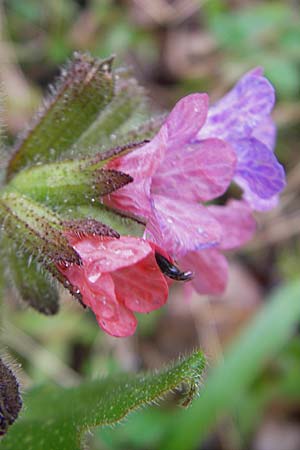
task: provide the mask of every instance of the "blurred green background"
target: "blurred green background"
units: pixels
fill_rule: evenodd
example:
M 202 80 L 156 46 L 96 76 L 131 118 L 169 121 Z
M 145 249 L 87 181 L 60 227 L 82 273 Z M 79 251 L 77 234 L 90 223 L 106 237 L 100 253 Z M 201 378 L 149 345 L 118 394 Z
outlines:
M 49 318 L 40 316 L 35 311 L 23 308 L 13 292 L 4 308 L 5 319 L 2 334 L 2 342 L 15 361 L 22 363 L 20 377 L 25 388 L 46 380 L 52 380 L 63 386 L 73 385 L 84 378 L 92 378 L 124 370 L 132 371 L 157 368 L 181 354 L 200 346 L 207 354 L 210 364 L 206 377 L 213 380 L 203 395 L 204 407 L 188 419 L 199 432 L 197 444 L 199 450 L 300 450 L 300 342 L 298 329 L 280 332 L 286 318 L 284 309 L 262 325 L 256 324 L 258 311 L 267 307 L 269 297 L 282 283 L 288 287 L 285 291 L 287 308 L 291 307 L 289 287 L 300 275 L 300 102 L 300 10 L 298 1 L 202 0 L 133 0 L 129 1 L 89 0 L 5 0 L 0 5 L 0 80 L 5 94 L 4 119 L 7 135 L 7 143 L 11 143 L 24 128 L 62 66 L 75 50 L 88 51 L 95 56 L 105 57 L 116 53 L 116 66 L 128 66 L 148 92 L 153 110 L 168 109 L 181 96 L 194 91 L 207 91 L 213 101 L 222 96 L 244 72 L 256 66 L 264 66 L 266 75 L 276 87 L 277 97 L 274 119 L 278 126 L 277 155 L 287 169 L 288 184 L 279 207 L 270 213 L 257 215 L 258 231 L 254 240 L 238 254 L 231 255 L 230 283 L 222 298 L 193 297 L 190 302 L 185 302 L 182 288 L 173 289 L 167 308 L 141 317 L 137 336 L 123 340 L 108 337 L 99 330 L 93 316 L 66 296 L 59 315 Z M 180 426 L 174 401 L 167 401 L 159 408 L 153 407 L 133 415 L 124 423 L 112 429 L 98 430 L 89 440 L 90 450 L 144 450 L 165 449 L 174 428 Z M 257 355 L 256 325 L 266 347 L 262 358 Z M 242 369 L 251 359 L 253 372 L 250 379 Z M 209 417 L 212 401 L 215 415 L 205 423 L 206 410 Z M 240 332 L 253 320 L 250 330 L 241 338 Z M 190 450 L 192 445 L 182 443 L 177 449 Z M 225 348 L 229 352 L 222 367 Z M 182 435 L 187 432 L 183 420 Z

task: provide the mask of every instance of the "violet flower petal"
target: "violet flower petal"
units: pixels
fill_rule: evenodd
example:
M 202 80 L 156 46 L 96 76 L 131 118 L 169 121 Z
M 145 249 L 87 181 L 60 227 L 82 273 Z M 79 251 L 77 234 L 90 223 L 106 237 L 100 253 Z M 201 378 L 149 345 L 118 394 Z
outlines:
M 238 162 L 236 172 L 235 181 L 243 187 L 246 192 L 249 190 L 262 199 L 269 199 L 282 190 L 285 186 L 285 173 L 282 165 L 277 160 L 274 154 L 261 142 L 253 138 L 240 140 L 235 142 L 234 146 L 237 150 L 238 158 Z
M 215 136 L 225 140 L 230 143 L 232 139 L 238 139 L 250 136 L 257 126 L 258 127 L 271 112 L 274 106 L 275 100 L 275 92 L 273 86 L 266 78 L 262 76 L 260 69 L 256 69 L 244 75 L 231 91 L 209 109 L 207 120 L 205 124 L 198 134 L 199 139 Z
M 252 133 L 252 137 L 253 137 L 260 141 L 267 146 L 269 150 L 274 151 L 276 138 L 276 127 L 271 117 L 268 117 L 263 121 L 261 125 L 254 129 Z
M 273 209 L 278 206 L 279 200 L 279 195 L 277 194 L 267 199 L 263 199 L 258 196 L 248 188 L 248 183 L 241 178 L 238 181 L 239 185 L 244 191 L 243 195 L 243 199 L 248 203 L 251 208 L 257 211 L 265 212 Z

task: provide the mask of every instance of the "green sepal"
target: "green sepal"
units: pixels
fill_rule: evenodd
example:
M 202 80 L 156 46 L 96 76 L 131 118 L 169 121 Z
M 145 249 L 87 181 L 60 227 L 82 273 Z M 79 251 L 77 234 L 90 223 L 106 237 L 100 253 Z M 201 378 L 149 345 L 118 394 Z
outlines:
M 68 233 L 75 235 L 79 237 L 92 236 L 104 236 L 114 238 L 119 238 L 120 234 L 116 231 L 105 224 L 95 220 L 91 219 L 84 218 L 75 220 L 74 219 L 68 220 L 63 220 L 63 225 Z
M 0 200 L 0 218 L 4 232 L 12 239 L 20 249 L 33 256 L 43 263 L 48 260 L 49 263 L 61 261 L 71 263 L 80 264 L 80 257 L 70 245 L 63 233 L 63 225 L 61 219 L 50 210 L 44 206 L 23 195 L 13 192 L 3 194 Z
M 127 131 L 127 129 L 139 124 L 144 121 L 143 113 L 146 109 L 146 98 L 144 90 L 137 82 L 134 78 L 129 76 L 128 73 L 124 73 L 116 71 L 115 76 L 115 93 L 113 99 L 99 115 L 95 121 L 91 125 L 82 135 L 75 145 L 74 149 L 81 153 L 84 152 L 89 154 L 105 150 L 113 145 L 122 145 L 132 141 L 122 139 L 122 135 Z M 138 138 L 135 140 L 142 140 Z
M 91 205 L 74 206 L 70 211 L 65 213 L 66 219 L 70 219 L 74 218 L 79 219 L 94 219 L 98 221 L 106 224 L 110 227 L 115 230 L 121 235 L 127 235 L 139 237 L 143 236 L 145 229 L 145 224 L 142 218 L 133 217 L 129 217 L 124 215 L 119 211 L 115 211 L 110 208 L 108 208 L 104 205 L 95 203 Z
M 73 388 L 64 388 L 57 386 L 47 385 L 31 390 L 25 397 L 26 410 L 18 422 L 2 441 L 2 450 L 16 450 L 20 442 L 25 442 L 27 450 L 80 450 L 87 447 L 84 443 L 84 433 L 97 425 L 107 426 L 117 423 L 132 411 L 160 400 L 168 393 L 178 389 L 183 398 L 181 404 L 187 405 L 199 390 L 201 379 L 206 363 L 205 358 L 200 350 L 159 372 L 134 375 L 123 374 L 118 376 L 90 381 L 86 381 Z M 181 386 L 188 387 L 182 392 Z
M 144 142 L 139 143 L 132 143 L 122 147 L 117 147 L 90 157 L 74 160 L 70 160 L 47 164 L 34 166 L 20 172 L 8 183 L 7 190 L 13 190 L 29 196 L 38 201 L 44 202 L 50 205 L 57 207 L 61 205 L 71 204 L 76 205 L 89 204 L 118 189 L 133 181 L 133 179 L 130 175 L 114 170 L 105 168 L 108 162 L 115 158 L 126 154 L 144 144 Z
M 12 285 L 17 291 L 21 299 L 37 311 L 46 315 L 52 315 L 57 313 L 59 308 L 59 294 L 56 283 L 51 275 L 46 271 L 42 265 L 35 260 L 32 256 L 18 250 L 12 241 L 7 244 L 7 253 L 9 272 Z
M 38 201 L 57 207 L 61 205 L 90 203 L 124 186 L 132 181 L 132 177 L 124 173 L 115 170 L 101 169 L 94 169 L 90 167 L 84 167 L 86 164 L 81 164 L 76 161 L 67 161 L 32 167 L 19 173 L 14 177 L 9 185 L 10 188 L 24 194 L 28 195 Z
M 63 266 L 73 264 L 81 265 L 81 260 L 78 254 L 69 243 L 66 236 L 68 233 L 80 236 L 93 235 L 107 236 L 118 238 L 119 233 L 107 225 L 94 218 L 79 214 L 71 214 L 71 217 L 65 217 L 57 216 L 53 211 L 41 204 L 36 202 L 30 198 L 15 192 L 6 192 L 0 199 L 0 218 L 4 232 L 9 241 L 13 241 L 12 250 L 16 255 L 24 253 L 30 256 L 36 263 L 40 263 L 51 274 L 74 296 L 81 302 L 82 298 L 79 289 L 71 284 L 65 277 L 59 269 L 60 264 Z
M 95 59 L 85 54 L 76 53 L 67 67 L 63 69 L 56 88 L 52 90 L 52 94 L 46 102 L 44 108 L 39 111 L 33 123 L 24 136 L 20 139 L 15 148 L 7 169 L 7 178 L 9 179 L 17 172 L 26 166 L 57 160 L 68 149 L 72 146 L 97 117 L 99 113 L 112 100 L 114 88 L 113 78 L 111 70 L 112 58 L 104 60 Z
M 116 137 L 116 143 L 119 145 L 125 145 L 129 142 L 148 141 L 152 139 L 159 130 L 163 124 L 166 117 L 166 115 L 162 114 L 153 118 L 146 120 L 141 124 L 133 127 L 128 130 L 123 128 L 120 130 L 120 134 Z

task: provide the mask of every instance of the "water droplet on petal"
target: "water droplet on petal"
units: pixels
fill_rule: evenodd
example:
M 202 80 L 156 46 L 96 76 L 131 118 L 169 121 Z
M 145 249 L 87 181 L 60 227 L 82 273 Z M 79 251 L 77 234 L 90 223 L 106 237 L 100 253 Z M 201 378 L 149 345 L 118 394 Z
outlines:
M 96 272 L 91 272 L 88 276 L 88 280 L 92 283 L 96 283 L 99 279 L 101 276 L 101 272 L 97 271 L 99 272 L 94 271 Z
M 112 304 L 107 302 L 107 300 L 105 296 L 104 296 L 101 301 L 102 305 L 101 306 L 101 310 L 100 315 L 101 313 L 102 318 L 109 320 L 110 320 L 115 316 L 116 310 L 115 306 Z

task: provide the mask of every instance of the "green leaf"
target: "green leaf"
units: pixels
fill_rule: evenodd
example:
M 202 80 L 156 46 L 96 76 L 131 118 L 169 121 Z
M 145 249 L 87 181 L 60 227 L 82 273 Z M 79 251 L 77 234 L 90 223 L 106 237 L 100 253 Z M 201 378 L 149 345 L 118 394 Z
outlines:
M 66 69 L 62 70 L 61 78 L 53 95 L 45 104 L 44 109 L 39 112 L 28 131 L 17 144 L 7 170 L 7 177 L 11 178 L 13 174 L 21 170 L 24 166 L 56 160 L 63 152 L 71 147 L 96 118 L 99 113 L 111 100 L 113 96 L 113 80 L 111 70 L 112 59 L 100 60 L 76 53 L 73 60 Z
M 299 91 L 300 85 L 299 77 L 298 64 L 290 59 L 283 53 L 276 52 L 276 55 L 269 56 L 264 54 L 261 57 L 262 64 L 265 70 L 266 75 L 274 85 L 276 89 L 278 95 L 283 98 L 288 98 L 293 100 Z
M 130 448 L 131 450 L 152 449 L 159 449 L 160 443 L 165 435 L 166 431 L 172 424 L 174 414 L 178 412 L 177 408 L 169 407 L 167 404 L 165 408 L 150 407 L 137 412 L 133 413 L 128 420 L 123 423 L 112 428 L 104 427 L 98 428 L 95 433 L 95 440 L 104 444 L 107 450 L 124 450 L 124 448 Z
M 210 25 L 211 30 L 217 39 L 219 44 L 229 50 L 242 55 L 244 51 L 259 46 L 266 48 L 271 37 L 271 42 L 279 39 L 281 30 L 285 28 L 288 21 L 291 20 L 291 10 L 282 3 L 276 3 L 274 4 L 259 4 L 238 10 L 233 13 L 223 12 L 218 13 L 213 16 Z
M 20 419 L 2 442 L 2 450 L 15 450 L 21 441 L 27 450 L 82 450 L 82 439 L 84 432 L 98 425 L 110 425 L 119 421 L 132 411 L 140 407 L 151 403 L 160 399 L 169 392 L 184 385 L 188 386 L 185 396 L 184 404 L 191 399 L 198 387 L 205 365 L 205 359 L 202 353 L 199 351 L 159 373 L 152 374 L 124 375 L 112 378 L 84 382 L 80 386 L 68 389 L 49 385 L 32 390 L 23 397 L 26 407 Z
M 290 337 L 300 319 L 300 281 L 283 287 L 274 293 L 270 300 L 247 328 L 235 341 L 225 354 L 224 362 L 220 362 L 210 373 L 207 379 L 206 386 L 201 396 L 188 411 L 178 415 L 173 425 L 169 438 L 162 446 L 165 450 L 190 450 L 199 446 L 199 442 L 203 442 L 210 430 L 216 422 L 225 412 L 234 408 L 240 398 L 264 367 L 267 361 L 274 357 Z M 181 433 L 184 428 L 185 432 Z
M 238 425 L 238 430 L 245 440 L 249 439 L 258 428 L 270 405 L 277 404 L 281 402 L 294 402 L 299 401 L 300 397 L 299 383 L 300 375 L 300 343 L 299 338 L 296 334 L 295 338 L 291 339 L 283 348 L 276 360 L 272 362 L 254 382 L 247 391 L 240 396 L 234 415 Z

